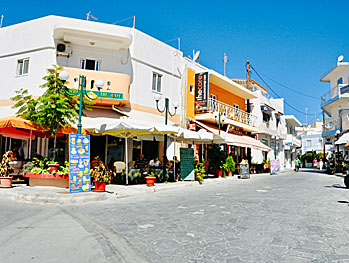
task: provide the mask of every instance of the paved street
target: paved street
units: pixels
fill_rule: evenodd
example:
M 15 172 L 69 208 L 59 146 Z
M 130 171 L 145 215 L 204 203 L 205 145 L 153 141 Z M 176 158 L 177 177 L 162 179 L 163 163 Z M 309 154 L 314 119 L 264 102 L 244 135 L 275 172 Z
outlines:
M 140 195 L 132 197 L 91 203 L 75 206 L 38 206 L 9 201 L 0 201 L 1 214 L 0 247 L 0 262 L 349 262 L 349 228 L 348 224 L 349 212 L 349 191 L 343 187 L 343 179 L 325 174 L 306 172 L 298 173 L 284 173 L 276 176 L 264 175 L 252 176 L 252 180 L 222 180 L 222 183 L 214 183 Z

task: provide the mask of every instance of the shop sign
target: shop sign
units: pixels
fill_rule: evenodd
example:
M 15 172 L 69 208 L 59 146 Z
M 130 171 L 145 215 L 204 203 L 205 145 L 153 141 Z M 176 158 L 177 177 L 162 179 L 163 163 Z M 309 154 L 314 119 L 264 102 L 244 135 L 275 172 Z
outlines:
M 229 133 L 231 133 L 237 135 L 245 135 L 244 130 L 240 127 L 229 125 L 229 127 L 227 131 Z
M 87 95 L 95 99 L 98 98 L 103 98 L 114 99 L 118 99 L 122 100 L 123 98 L 123 93 L 115 93 L 109 92 L 93 91 L 89 91 Z
M 193 123 L 188 125 L 188 129 L 192 131 L 196 131 L 196 125 L 197 124 Z
M 195 74 L 195 109 L 198 110 L 203 110 L 208 109 L 208 97 L 209 81 L 209 77 L 208 72 L 203 72 L 205 73 L 199 73 Z
M 293 142 L 287 141 L 285 143 L 284 141 L 284 146 L 292 146 L 293 144 Z
M 90 135 L 73 134 L 69 134 L 69 181 L 70 193 L 87 192 L 91 192 L 90 173 Z
M 194 160 L 194 150 L 191 148 L 180 148 L 180 162 L 181 176 L 181 180 L 185 180 L 194 181 L 195 179 Z
M 275 174 L 279 173 L 279 160 L 271 160 L 271 163 L 270 168 L 271 174 Z

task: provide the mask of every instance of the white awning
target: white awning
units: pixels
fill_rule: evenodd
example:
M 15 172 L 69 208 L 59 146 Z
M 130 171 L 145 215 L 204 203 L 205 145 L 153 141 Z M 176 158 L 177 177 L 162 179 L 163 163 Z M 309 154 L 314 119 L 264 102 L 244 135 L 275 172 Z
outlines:
M 335 142 L 336 145 L 341 144 L 345 144 L 349 142 L 349 132 L 344 134 Z

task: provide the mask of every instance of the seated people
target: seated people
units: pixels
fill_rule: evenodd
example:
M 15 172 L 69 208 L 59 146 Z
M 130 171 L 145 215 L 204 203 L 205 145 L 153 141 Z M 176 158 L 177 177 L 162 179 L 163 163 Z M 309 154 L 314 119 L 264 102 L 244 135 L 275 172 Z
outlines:
M 150 161 L 149 164 L 150 167 L 159 167 L 160 166 L 160 162 L 158 157 L 156 157 Z
M 148 163 L 148 161 L 144 158 L 144 154 L 140 153 L 139 157 L 136 161 L 135 163 L 135 167 L 139 169 L 143 169 L 147 167 Z

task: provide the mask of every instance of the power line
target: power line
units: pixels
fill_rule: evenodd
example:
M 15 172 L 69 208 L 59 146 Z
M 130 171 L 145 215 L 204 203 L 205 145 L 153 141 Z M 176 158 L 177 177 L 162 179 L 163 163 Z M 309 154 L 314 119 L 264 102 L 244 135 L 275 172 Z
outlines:
M 280 96 L 272 89 L 254 68 L 251 64 L 250 66 L 254 71 L 257 75 L 268 88 L 279 98 L 281 98 L 281 96 Z M 284 100 L 284 103 L 289 106 L 289 107 L 302 114 L 307 115 L 315 115 L 318 113 L 306 113 L 299 110 L 288 103 Z
M 320 100 L 320 99 L 321 98 L 317 97 L 307 94 L 303 93 L 297 90 L 291 88 L 271 78 L 261 72 L 259 73 L 271 81 L 279 85 L 296 93 L 301 95 L 315 99 Z

